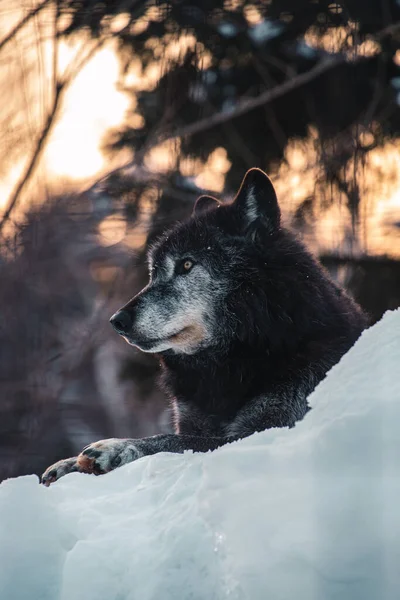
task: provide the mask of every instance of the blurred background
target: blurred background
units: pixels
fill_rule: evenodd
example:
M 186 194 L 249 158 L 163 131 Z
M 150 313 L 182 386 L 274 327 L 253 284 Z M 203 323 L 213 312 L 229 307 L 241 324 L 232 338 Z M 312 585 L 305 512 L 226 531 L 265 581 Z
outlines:
M 190 215 L 196 196 L 205 191 L 230 200 L 247 169 L 256 166 L 267 171 L 276 186 L 285 220 L 311 246 L 334 277 L 352 293 L 376 322 L 386 310 L 400 306 L 400 1 L 380 0 L 332 2 L 328 0 L 172 0 L 168 2 L 125 0 L 0 0 L 0 478 L 43 471 L 51 462 L 77 453 L 86 443 L 106 437 L 136 437 L 171 431 L 164 395 L 156 386 L 158 361 L 129 347 L 112 331 L 107 319 L 148 282 L 145 259 L 147 246 L 167 226 Z

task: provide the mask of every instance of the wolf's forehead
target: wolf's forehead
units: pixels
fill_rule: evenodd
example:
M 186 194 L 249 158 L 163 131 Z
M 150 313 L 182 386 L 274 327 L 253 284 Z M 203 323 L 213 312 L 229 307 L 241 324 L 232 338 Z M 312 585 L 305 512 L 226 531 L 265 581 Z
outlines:
M 172 235 L 170 234 L 158 241 L 151 251 L 149 257 L 149 264 L 160 266 L 170 266 L 171 262 L 175 262 L 185 254 L 190 246 L 193 245 L 187 236 L 177 236 L 175 232 Z
M 214 227 L 200 227 L 198 223 L 189 222 L 168 232 L 157 241 L 150 252 L 148 258 L 150 268 L 154 267 L 165 268 L 171 267 L 171 261 L 175 264 L 177 260 L 184 258 L 193 258 L 196 260 L 199 256 L 203 256 L 205 251 L 209 251 L 213 246 L 214 247 L 218 237 L 218 243 L 221 244 L 224 239 L 222 232 Z
M 171 252 L 162 252 L 157 250 L 154 252 L 150 253 L 148 262 L 150 269 L 162 270 L 168 273 L 172 271 L 174 267 L 176 260 Z

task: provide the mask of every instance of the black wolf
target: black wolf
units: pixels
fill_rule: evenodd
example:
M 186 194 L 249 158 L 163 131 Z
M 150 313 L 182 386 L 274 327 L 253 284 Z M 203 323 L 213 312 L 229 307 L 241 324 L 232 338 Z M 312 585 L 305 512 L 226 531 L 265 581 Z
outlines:
M 367 324 L 366 316 L 350 297 L 331 280 L 329 276 L 291 232 L 281 226 L 280 211 L 273 185 L 265 173 L 253 168 L 246 175 L 235 199 L 231 204 L 222 204 L 208 196 L 199 197 L 190 221 L 179 225 L 161 237 L 149 253 L 150 283 L 111 318 L 111 324 L 128 342 L 144 351 L 158 354 L 162 365 L 163 383 L 174 408 L 176 434 L 162 435 L 141 439 L 110 439 L 90 444 L 79 456 L 59 462 L 47 469 L 41 480 L 47 485 L 66 473 L 73 471 L 104 473 L 142 456 L 160 452 L 207 451 L 266 428 L 293 426 L 308 411 L 307 398 L 326 373 L 354 343 Z

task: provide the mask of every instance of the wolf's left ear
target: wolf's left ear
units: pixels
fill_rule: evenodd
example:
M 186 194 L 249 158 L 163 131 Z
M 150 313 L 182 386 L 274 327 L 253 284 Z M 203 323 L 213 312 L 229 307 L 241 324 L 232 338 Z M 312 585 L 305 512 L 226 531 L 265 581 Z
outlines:
M 194 206 L 192 215 L 198 216 L 203 213 L 207 211 L 220 206 L 218 200 L 210 196 L 204 195 L 199 197 L 196 201 Z
M 246 174 L 234 202 L 234 204 L 240 212 L 241 217 L 244 221 L 246 228 L 252 224 L 256 219 L 260 219 L 272 232 L 280 227 L 280 217 L 281 215 L 275 190 L 271 181 L 267 175 L 260 169 L 256 168 L 252 168 Z

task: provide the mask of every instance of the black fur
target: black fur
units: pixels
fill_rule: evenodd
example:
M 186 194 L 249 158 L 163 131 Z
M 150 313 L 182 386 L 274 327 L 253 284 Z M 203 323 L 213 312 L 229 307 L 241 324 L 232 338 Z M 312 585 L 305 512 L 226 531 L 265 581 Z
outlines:
M 164 385 L 170 397 L 174 398 L 182 412 L 178 419 L 179 432 L 183 434 L 225 436 L 228 425 L 248 406 L 250 411 L 256 413 L 253 419 L 250 413 L 243 431 L 236 429 L 236 434 L 240 436 L 271 427 L 291 426 L 307 412 L 306 398 L 326 373 L 354 343 L 367 324 L 366 317 L 352 299 L 332 281 L 330 277 L 292 233 L 280 226 L 279 211 L 272 185 L 265 190 L 264 175 L 257 171 L 254 186 L 261 186 L 267 210 L 261 207 L 259 216 L 252 220 L 244 216 L 245 208 L 240 203 L 244 185 L 233 205 L 215 207 L 194 217 L 186 224 L 175 229 L 155 250 L 155 261 L 162 262 L 163 253 L 168 253 L 172 247 L 181 254 L 191 253 L 206 262 L 215 279 L 231 282 L 231 289 L 225 301 L 220 304 L 215 322 L 215 343 L 192 355 L 176 354 L 169 350 L 162 355 Z M 253 401 L 258 398 L 267 398 L 264 409 L 259 412 Z
M 292 426 L 308 411 L 307 398 L 326 373 L 354 343 L 367 324 L 367 319 L 359 307 L 329 276 L 291 232 L 281 226 L 279 208 L 272 183 L 262 171 L 254 169 L 247 174 L 234 202 L 223 206 L 214 199 L 207 197 L 197 203 L 193 216 L 187 223 L 177 226 L 162 238 L 151 252 L 153 268 L 151 284 L 124 307 L 132 320 L 132 330 L 126 337 L 135 343 L 135 320 L 142 304 L 155 295 L 173 303 L 175 288 L 174 278 L 165 280 L 158 274 L 167 256 L 189 257 L 205 268 L 215 285 L 215 293 L 210 300 L 210 315 L 205 317 L 211 337 L 193 353 L 177 353 L 173 348 L 160 353 L 163 384 L 174 406 L 177 435 L 165 435 L 135 440 L 110 440 L 101 462 L 91 453 L 97 447 L 95 443 L 82 453 L 95 461 L 97 472 L 104 472 L 113 468 L 115 457 L 127 452 L 120 464 L 147 454 L 163 451 L 181 452 L 187 449 L 206 451 L 258 431 L 274 427 Z

